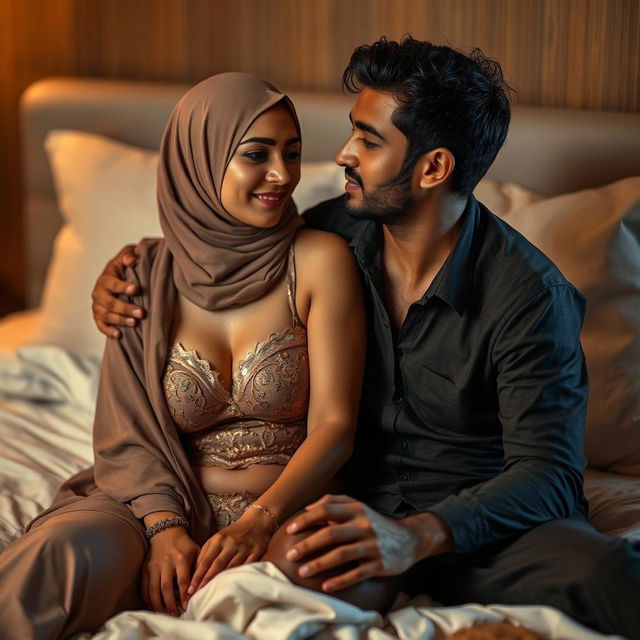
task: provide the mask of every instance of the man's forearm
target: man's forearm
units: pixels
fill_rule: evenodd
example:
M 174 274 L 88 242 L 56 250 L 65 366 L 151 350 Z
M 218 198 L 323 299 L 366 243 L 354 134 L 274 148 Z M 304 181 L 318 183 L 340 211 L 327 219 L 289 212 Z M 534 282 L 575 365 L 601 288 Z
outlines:
M 582 480 L 579 470 L 566 468 L 537 460 L 527 460 L 514 465 L 496 477 L 463 490 L 430 507 L 431 511 L 449 525 L 453 549 L 458 553 L 468 553 L 488 544 L 502 540 L 514 534 L 518 534 L 547 521 L 571 516 L 579 505 L 582 494 Z

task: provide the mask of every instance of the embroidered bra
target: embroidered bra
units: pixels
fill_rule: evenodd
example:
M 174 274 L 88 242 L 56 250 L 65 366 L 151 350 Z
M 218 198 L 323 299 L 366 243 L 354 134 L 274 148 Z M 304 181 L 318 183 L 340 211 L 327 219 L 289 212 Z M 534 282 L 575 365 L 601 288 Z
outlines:
M 287 294 L 293 320 L 292 326 L 279 333 L 272 334 L 242 359 L 233 377 L 231 391 L 225 389 L 219 379 L 219 374 L 208 361 L 199 358 L 196 352 L 177 344 L 170 348 L 163 376 L 163 390 L 170 413 L 181 434 L 191 463 L 197 466 L 216 466 L 230 469 L 247 467 L 252 464 L 286 464 L 305 438 L 309 395 L 309 374 L 306 330 L 298 317 L 295 306 L 295 267 L 293 249 L 291 244 L 287 276 Z

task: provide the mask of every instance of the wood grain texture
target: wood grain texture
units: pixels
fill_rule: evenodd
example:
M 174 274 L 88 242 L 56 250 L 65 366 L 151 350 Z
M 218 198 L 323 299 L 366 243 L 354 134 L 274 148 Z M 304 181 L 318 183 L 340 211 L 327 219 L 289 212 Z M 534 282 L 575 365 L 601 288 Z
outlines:
M 17 115 L 19 95 L 33 80 L 49 75 L 73 75 L 194 81 L 224 70 L 240 70 L 263 76 L 284 87 L 329 90 L 338 89 L 341 72 L 355 46 L 375 40 L 383 34 L 396 39 L 409 32 L 415 37 L 466 49 L 476 46 L 502 63 L 507 78 L 517 90 L 520 104 L 640 112 L 640 2 L 634 0 L 396 0 L 0 0 L 0 211 L 2 230 L 0 237 L 0 314 L 22 303 L 24 261 L 21 230 Z

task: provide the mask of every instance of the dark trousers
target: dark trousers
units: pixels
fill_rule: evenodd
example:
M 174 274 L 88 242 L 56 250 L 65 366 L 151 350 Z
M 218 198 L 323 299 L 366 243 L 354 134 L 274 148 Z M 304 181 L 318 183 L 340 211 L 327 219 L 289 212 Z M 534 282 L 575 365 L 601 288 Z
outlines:
M 410 593 L 421 592 L 446 605 L 467 603 L 524 605 L 537 604 L 555 607 L 581 623 L 603 633 L 618 634 L 633 640 L 640 640 L 640 541 L 632 542 L 599 534 L 581 515 L 571 519 L 557 520 L 538 526 L 506 544 L 463 556 L 452 555 L 425 560 L 417 565 L 400 579 L 400 588 Z

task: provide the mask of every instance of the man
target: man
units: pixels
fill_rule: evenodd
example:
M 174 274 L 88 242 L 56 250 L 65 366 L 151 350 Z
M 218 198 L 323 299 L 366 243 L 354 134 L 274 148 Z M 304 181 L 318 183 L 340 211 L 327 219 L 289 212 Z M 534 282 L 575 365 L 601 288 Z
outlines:
M 500 67 L 477 52 L 469 55 L 408 38 L 399 43 L 382 40 L 356 49 L 345 72 L 342 85 L 359 96 L 350 115 L 354 130 L 335 158 L 346 169 L 346 196 L 321 204 L 304 214 L 308 225 L 338 233 L 349 241 L 362 273 L 368 317 L 369 341 L 357 443 L 347 474 L 348 496 L 324 496 L 288 525 L 288 534 L 305 534 L 286 554 L 303 580 L 333 569 L 322 588 L 330 593 L 374 576 L 397 576 L 400 587 L 410 592 L 422 591 L 447 604 L 470 601 L 550 605 L 603 632 L 639 637 L 640 546 L 601 536 L 588 523 L 582 481 L 587 378 L 579 337 L 585 301 L 545 256 L 475 200 L 471 191 L 489 168 L 506 136 L 511 111 Z M 94 293 L 94 314 L 103 332 L 114 332 L 105 324 L 132 314 L 133 307 L 110 298 L 110 292 L 132 292 L 117 278 L 123 263 L 135 260 L 121 255 L 109 264 Z

